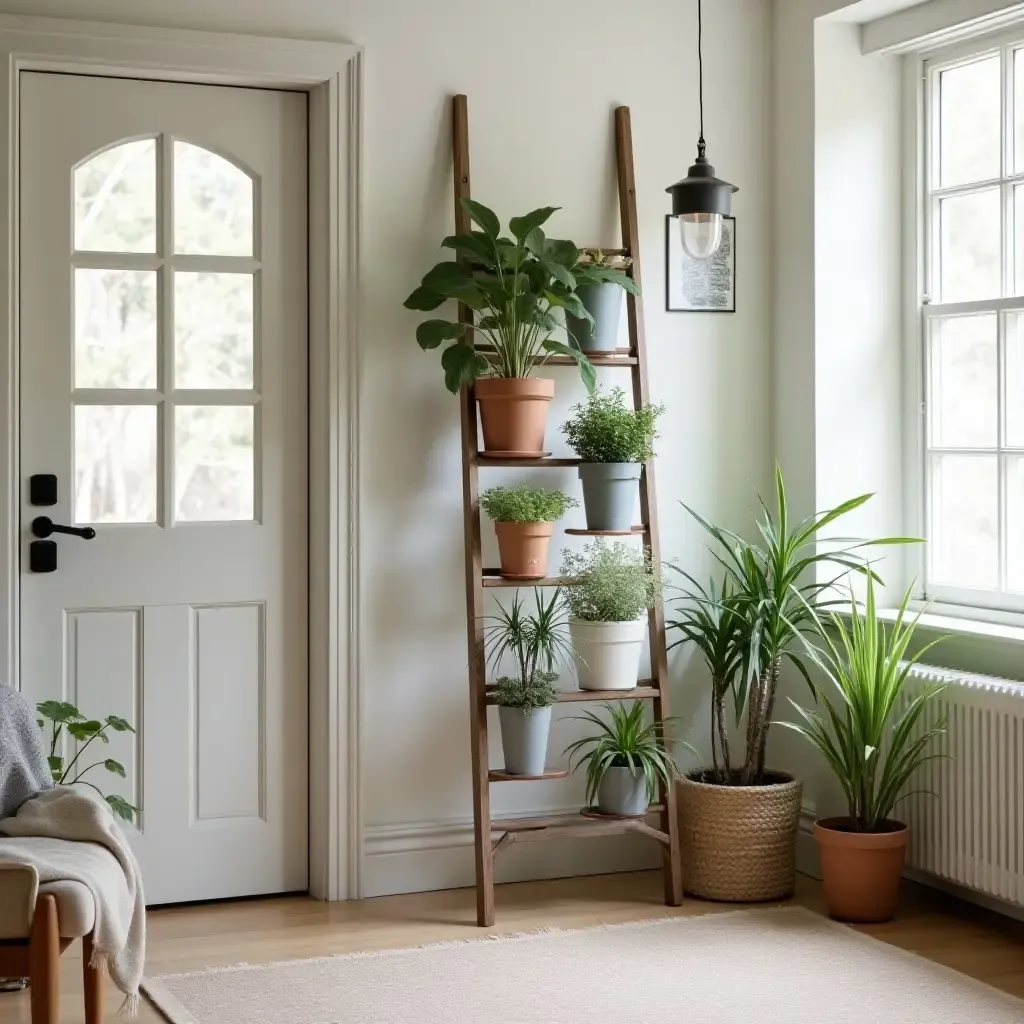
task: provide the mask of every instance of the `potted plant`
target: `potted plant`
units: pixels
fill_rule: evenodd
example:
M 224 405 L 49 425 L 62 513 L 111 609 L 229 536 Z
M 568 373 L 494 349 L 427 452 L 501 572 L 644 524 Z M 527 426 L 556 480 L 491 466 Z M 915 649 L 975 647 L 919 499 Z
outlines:
M 553 355 L 566 355 L 576 360 L 588 391 L 595 387 L 596 374 L 585 354 L 552 338 L 559 325 L 553 311 L 559 307 L 585 320 L 591 318 L 576 293 L 581 284 L 606 283 L 634 292 L 637 287 L 627 275 L 612 268 L 581 263 L 579 250 L 572 241 L 547 239 L 541 227 L 558 208 L 546 207 L 509 221 L 512 238 L 502 235 L 499 219 L 487 206 L 465 199 L 461 203 L 479 229 L 445 238 L 441 245 L 455 251 L 461 261 L 440 263 L 427 273 L 404 305 L 411 310 L 432 311 L 454 298 L 473 311 L 473 324 L 433 318 L 418 325 L 417 342 L 426 351 L 450 342 L 441 355 L 447 389 L 456 394 L 462 386 L 474 384 L 481 415 L 485 453 L 517 457 L 534 457 L 543 451 L 547 409 L 555 391 L 553 381 L 530 376 Z
M 600 281 L 592 283 L 579 284 L 577 294 L 589 316 L 585 317 L 574 316 L 568 310 L 565 317 L 566 328 L 570 343 L 584 352 L 599 353 L 615 352 L 617 346 L 622 304 L 622 289 L 615 281 Z M 613 270 L 625 274 L 633 262 L 630 258 L 620 255 L 605 254 L 599 249 L 582 249 L 579 262 L 594 268 Z
M 887 922 L 895 914 L 909 834 L 908 826 L 892 818 L 892 810 L 904 794 L 907 783 L 925 761 L 937 756 L 931 743 L 945 732 L 944 718 L 927 725 L 921 719 L 943 687 L 934 683 L 923 686 L 911 699 L 904 695 L 911 668 L 937 640 L 933 641 L 911 656 L 907 654 L 918 620 L 906 621 L 909 590 L 889 632 L 877 616 L 873 579 L 868 575 L 864 612 L 851 595 L 849 628 L 837 614 L 829 614 L 829 631 L 819 625 L 815 632 L 824 639 L 823 648 L 807 641 L 809 655 L 825 676 L 828 686 L 812 685 L 818 706 L 806 709 L 791 701 L 802 721 L 778 723 L 802 734 L 817 748 L 842 787 L 847 803 L 847 815 L 817 820 L 813 832 L 819 848 L 825 900 L 831 917 L 858 922 Z
M 688 573 L 671 565 L 683 578 L 681 616 L 667 625 L 683 634 L 677 643 L 694 642 L 703 653 L 712 678 L 712 714 L 717 738 L 711 765 L 683 776 L 678 783 L 684 871 L 688 892 L 709 899 L 743 902 L 776 899 L 792 895 L 795 880 L 795 845 L 803 783 L 787 774 L 767 767 L 767 744 L 783 660 L 791 662 L 808 681 L 807 668 L 795 648 L 800 634 L 816 635 L 819 625 L 814 612 L 833 604 L 831 581 L 818 581 L 816 570 L 834 565 L 867 575 L 872 572 L 864 550 L 869 544 L 907 543 L 908 537 L 821 545 L 821 531 L 870 499 L 867 493 L 792 524 L 781 471 L 776 467 L 776 511 L 767 509 L 757 525 L 762 544 L 752 544 L 733 532 L 714 525 L 684 505 L 715 542 L 714 555 L 725 571 L 722 586 L 705 591 Z M 731 757 L 723 706 L 727 694 L 732 694 L 737 725 L 746 713 L 745 740 L 741 758 Z
M 608 721 L 588 710 L 575 719 L 597 726 L 597 732 L 574 742 L 566 748 L 573 773 L 586 764 L 586 798 L 588 806 L 608 816 L 631 817 L 644 815 L 656 797 L 660 785 L 670 786 L 679 770 L 667 747 L 663 728 L 671 719 L 658 723 L 646 723 L 643 702 L 634 700 L 629 706 L 605 704 Z
M 536 589 L 534 595 L 535 607 L 532 614 L 527 614 L 523 600 L 517 594 L 508 610 L 502 605 L 485 630 L 489 668 L 497 672 L 506 658 L 511 657 L 515 666 L 514 675 L 504 675 L 497 679 L 495 690 L 498 707 L 506 774 L 535 776 L 544 774 L 552 705 L 558 700 L 556 665 L 568 660 L 570 649 L 566 636 L 558 589 L 547 600 Z
M 574 416 L 562 427 L 568 443 L 582 461 L 577 471 L 582 482 L 587 528 L 591 530 L 628 531 L 632 528 L 639 481 L 643 465 L 653 457 L 653 442 L 656 437 L 656 421 L 664 412 L 664 405 L 632 409 L 626 407 L 624 389 L 616 388 L 606 395 L 596 390 L 588 400 L 573 407 Z
M 563 599 L 571 615 L 569 625 L 580 688 L 584 690 L 628 690 L 637 686 L 640 658 L 649 629 L 645 613 L 660 596 L 660 579 L 648 553 L 620 542 L 610 545 L 600 538 L 579 552 L 564 551 L 561 575 L 572 579 L 572 585 L 565 589 Z
M 520 485 L 515 487 L 499 486 L 488 489 L 480 495 L 480 504 L 494 523 L 497 537 L 502 576 L 511 579 L 539 579 L 547 576 L 548 550 L 554 522 L 562 517 L 568 509 L 579 505 L 576 500 L 559 491 Z

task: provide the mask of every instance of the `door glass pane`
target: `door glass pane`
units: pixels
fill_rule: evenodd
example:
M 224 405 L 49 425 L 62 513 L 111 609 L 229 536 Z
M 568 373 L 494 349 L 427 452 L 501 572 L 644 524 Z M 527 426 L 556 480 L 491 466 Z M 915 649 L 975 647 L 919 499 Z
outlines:
M 932 447 L 995 447 L 998 442 L 998 422 L 997 324 L 995 315 L 934 320 L 931 326 L 929 362 L 930 400 L 930 434 Z
M 1014 87 L 1014 168 L 1018 173 L 1024 170 L 1024 49 L 1014 51 L 1013 67 Z
M 243 170 L 217 154 L 186 142 L 174 141 L 174 249 L 175 253 L 232 256 L 253 256 L 253 181 Z
M 1005 346 L 1005 444 L 1009 447 L 1024 448 L 1024 314 L 1015 313 L 1007 315 Z
M 934 455 L 931 462 L 931 525 L 929 551 L 932 569 L 931 578 L 934 582 L 963 587 L 994 588 L 998 585 L 998 473 L 996 456 Z
M 1007 460 L 1007 550 L 1007 588 L 1017 592 L 1024 592 L 1024 457 L 1012 457 Z
M 1001 110 L 1000 57 L 996 54 L 943 72 L 940 76 L 940 183 L 944 187 L 1000 177 Z
M 75 222 L 75 248 L 81 251 L 100 251 L 150 253 L 156 252 L 156 143 L 153 138 L 121 144 L 102 152 L 78 167 L 74 173 Z
M 157 410 L 155 406 L 80 406 L 75 407 L 75 521 L 81 523 L 136 523 L 155 522 L 157 517 Z
M 79 388 L 155 388 L 157 384 L 157 276 L 155 271 L 141 271 L 77 268 L 74 274 L 75 300 L 75 386 Z
M 1001 205 L 999 189 L 990 189 L 975 193 L 939 200 L 940 233 L 941 297 L 942 302 L 962 301 L 998 297 L 1001 293 Z
M 175 411 L 175 470 L 176 520 L 186 522 L 253 519 L 254 511 L 254 409 L 250 406 L 178 406 Z
M 253 387 L 253 299 L 254 277 L 250 274 L 177 272 L 175 278 L 175 387 L 192 389 L 217 388 L 225 389 Z

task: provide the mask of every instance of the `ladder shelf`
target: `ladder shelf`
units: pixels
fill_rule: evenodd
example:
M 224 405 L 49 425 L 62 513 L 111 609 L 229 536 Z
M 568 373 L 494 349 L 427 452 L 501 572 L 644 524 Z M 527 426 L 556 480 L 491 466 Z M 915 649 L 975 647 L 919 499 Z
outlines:
M 478 448 L 478 418 L 474 386 L 460 391 L 465 543 L 475 861 L 478 925 L 486 927 L 494 923 L 494 858 L 511 845 L 554 839 L 638 834 L 658 843 L 663 853 L 665 903 L 680 906 L 683 894 L 674 788 L 662 785 L 659 801 L 641 818 L 607 818 L 588 811 L 577 816 L 555 815 L 491 820 L 490 785 L 512 781 L 543 781 L 567 775 L 560 769 L 547 769 L 542 776 L 516 779 L 488 765 L 488 706 L 495 702 L 494 689 L 487 684 L 484 635 L 484 592 L 491 588 L 559 587 L 572 585 L 572 578 L 546 577 L 536 580 L 502 579 L 498 570 L 482 566 L 478 471 L 489 468 L 569 468 L 579 466 L 580 459 L 489 457 Z M 651 677 L 629 690 L 595 691 L 574 690 L 560 693 L 558 703 L 639 699 L 650 700 L 656 722 L 669 718 L 664 610 L 660 603 L 648 612 Z M 632 257 L 629 272 L 639 287 L 641 283 L 630 114 L 628 107 L 618 107 L 614 119 L 622 247 L 600 249 L 605 254 Z M 637 409 L 649 401 L 643 308 L 640 298 L 626 293 L 630 347 L 589 357 L 594 365 L 629 369 L 634 403 Z M 467 96 L 453 97 L 453 132 L 455 227 L 458 234 L 471 231 L 470 219 L 460 201 L 471 198 Z M 643 466 L 640 482 L 641 524 L 628 531 L 565 530 L 567 534 L 586 536 L 611 535 L 643 538 L 656 564 L 660 559 L 654 467 L 652 461 Z M 459 321 L 472 327 L 474 311 L 460 304 Z M 546 366 L 576 365 L 569 356 L 548 358 Z M 472 343 L 472 331 L 467 331 L 467 343 Z

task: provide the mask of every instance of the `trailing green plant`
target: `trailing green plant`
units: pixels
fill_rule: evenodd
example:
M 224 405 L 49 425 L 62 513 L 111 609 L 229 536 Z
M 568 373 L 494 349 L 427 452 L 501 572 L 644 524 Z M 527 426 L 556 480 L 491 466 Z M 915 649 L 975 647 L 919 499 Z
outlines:
M 554 522 L 562 518 L 568 509 L 577 507 L 578 501 L 560 491 L 533 487 L 524 484 L 513 487 L 497 486 L 484 491 L 479 498 L 480 504 L 491 520 L 498 522 Z
M 553 310 L 562 308 L 572 315 L 593 322 L 575 291 L 582 284 L 614 283 L 636 295 L 637 285 L 622 271 L 600 264 L 581 262 L 581 252 L 572 241 L 546 238 L 542 227 L 558 207 L 545 207 L 508 221 L 512 238 L 502 235 L 500 221 L 494 212 L 473 200 L 462 200 L 462 207 L 480 229 L 447 237 L 440 244 L 458 254 L 459 261 L 441 262 L 428 272 L 404 304 L 409 310 L 433 311 L 452 298 L 473 312 L 472 324 L 439 319 L 421 322 L 415 335 L 422 350 L 431 350 L 451 341 L 440 357 L 447 387 L 453 394 L 480 375 L 513 378 L 528 377 L 552 355 L 571 356 L 577 363 L 584 383 L 591 392 L 596 384 L 596 371 L 583 353 L 552 338 L 561 325 Z M 485 345 L 483 351 L 464 341 L 475 337 Z
M 560 587 L 546 597 L 539 588 L 534 588 L 534 610 L 528 613 L 525 600 L 517 592 L 509 609 L 499 603 L 497 614 L 485 620 L 485 645 L 487 653 L 487 667 L 494 673 L 498 672 L 506 658 L 511 658 L 515 667 L 514 675 L 503 675 L 497 683 L 510 679 L 525 688 L 542 688 L 557 678 L 556 667 L 569 663 L 573 650 L 567 636 L 566 622 L 561 602 Z
M 555 704 L 560 696 L 555 684 L 559 678 L 557 673 L 537 670 L 531 679 L 525 680 L 504 676 L 497 680 L 495 686 L 496 701 L 499 706 L 517 709 L 527 714 Z
M 738 719 L 745 709 L 747 716 L 744 764 L 729 779 L 735 784 L 749 786 L 764 783 L 766 750 L 783 660 L 791 661 L 808 683 L 813 686 L 801 656 L 793 648 L 801 633 L 816 634 L 820 627 L 814 611 L 839 604 L 834 598 L 836 584 L 850 571 L 879 580 L 862 549 L 874 546 L 920 542 L 917 538 L 893 537 L 865 540 L 820 537 L 821 530 L 865 504 L 873 495 L 866 493 L 792 524 L 781 470 L 776 466 L 776 508 L 774 514 L 759 496 L 763 515 L 756 524 L 763 543 L 755 545 L 727 529 L 714 525 L 687 506 L 683 506 L 716 542 L 711 553 L 723 568 L 730 595 L 727 607 L 744 622 L 737 639 L 740 658 L 731 682 Z M 698 586 L 684 591 L 684 601 L 710 609 L 723 606 L 720 594 L 716 600 Z M 817 578 L 819 567 L 839 566 L 840 574 L 825 581 Z
M 103 794 L 101 789 L 83 776 L 100 767 L 121 778 L 126 778 L 126 771 L 121 763 L 111 758 L 98 760 L 84 767 L 77 767 L 87 750 L 94 742 L 109 743 L 108 732 L 136 732 L 124 718 L 112 715 L 101 721 L 86 718 L 76 706 L 66 702 L 47 701 L 37 704 L 38 724 L 45 731 L 49 722 L 50 734 L 48 765 L 54 785 L 68 785 L 83 784 L 91 787 L 101 795 L 117 816 L 131 823 L 139 809 L 120 796 Z M 80 745 L 70 762 L 57 752 L 65 732 Z
M 659 599 L 661 591 L 661 576 L 651 559 L 650 552 L 618 541 L 609 545 L 602 537 L 586 546 L 582 552 L 564 551 L 560 575 L 572 579 L 572 585 L 564 589 L 564 601 L 571 615 L 577 619 L 600 622 L 624 622 L 636 620 Z
M 909 701 L 904 697 L 911 669 L 938 640 L 934 640 L 908 658 L 907 652 L 921 614 L 909 622 L 905 618 L 912 590 L 906 593 L 890 631 L 878 618 L 873 579 L 868 575 L 864 611 L 851 595 L 848 628 L 837 613 L 828 615 L 829 630 L 823 627 L 814 609 L 808 609 L 824 642 L 823 647 L 804 639 L 808 654 L 830 683 L 828 687 L 812 684 L 819 708 L 806 709 L 790 699 L 803 722 L 778 722 L 802 735 L 818 749 L 842 787 L 846 797 L 851 828 L 856 832 L 876 833 L 884 830 L 894 807 L 904 795 L 909 780 L 924 763 L 942 755 L 932 752 L 933 741 L 945 733 L 945 716 L 919 728 L 923 716 L 944 686 L 926 683 Z
M 656 426 L 657 420 L 665 411 L 664 405 L 647 405 L 639 409 L 628 408 L 625 403 L 625 391 L 621 388 L 615 388 L 607 395 L 598 390 L 591 394 L 586 402 L 575 405 L 571 411 L 576 414 L 561 427 L 569 445 L 585 463 L 644 463 L 653 457 L 653 441 L 657 437 Z
M 570 771 L 575 772 L 586 765 L 586 800 L 591 806 L 595 803 L 599 787 L 607 769 L 614 767 L 630 768 L 634 776 L 641 771 L 644 777 L 649 801 L 655 801 L 660 783 L 669 786 L 680 771 L 670 751 L 663 728 L 675 719 L 665 719 L 661 722 L 646 722 L 643 701 L 633 701 L 630 705 L 608 703 L 603 706 L 608 715 L 608 720 L 589 710 L 574 718 L 598 727 L 595 733 L 571 743 L 563 752 L 570 755 Z

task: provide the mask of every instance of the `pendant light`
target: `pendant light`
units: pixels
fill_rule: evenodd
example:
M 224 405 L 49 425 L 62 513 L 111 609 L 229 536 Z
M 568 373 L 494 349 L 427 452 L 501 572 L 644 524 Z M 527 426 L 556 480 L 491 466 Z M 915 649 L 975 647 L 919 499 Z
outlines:
M 690 167 L 687 176 L 666 190 L 672 195 L 673 216 L 677 217 L 683 248 L 690 256 L 697 259 L 708 259 L 719 249 L 722 239 L 723 217 L 730 215 L 732 193 L 739 191 L 737 187 L 715 176 L 715 169 L 705 155 L 703 95 L 702 32 L 702 0 L 698 0 L 698 55 L 699 79 L 700 133 L 696 162 Z

